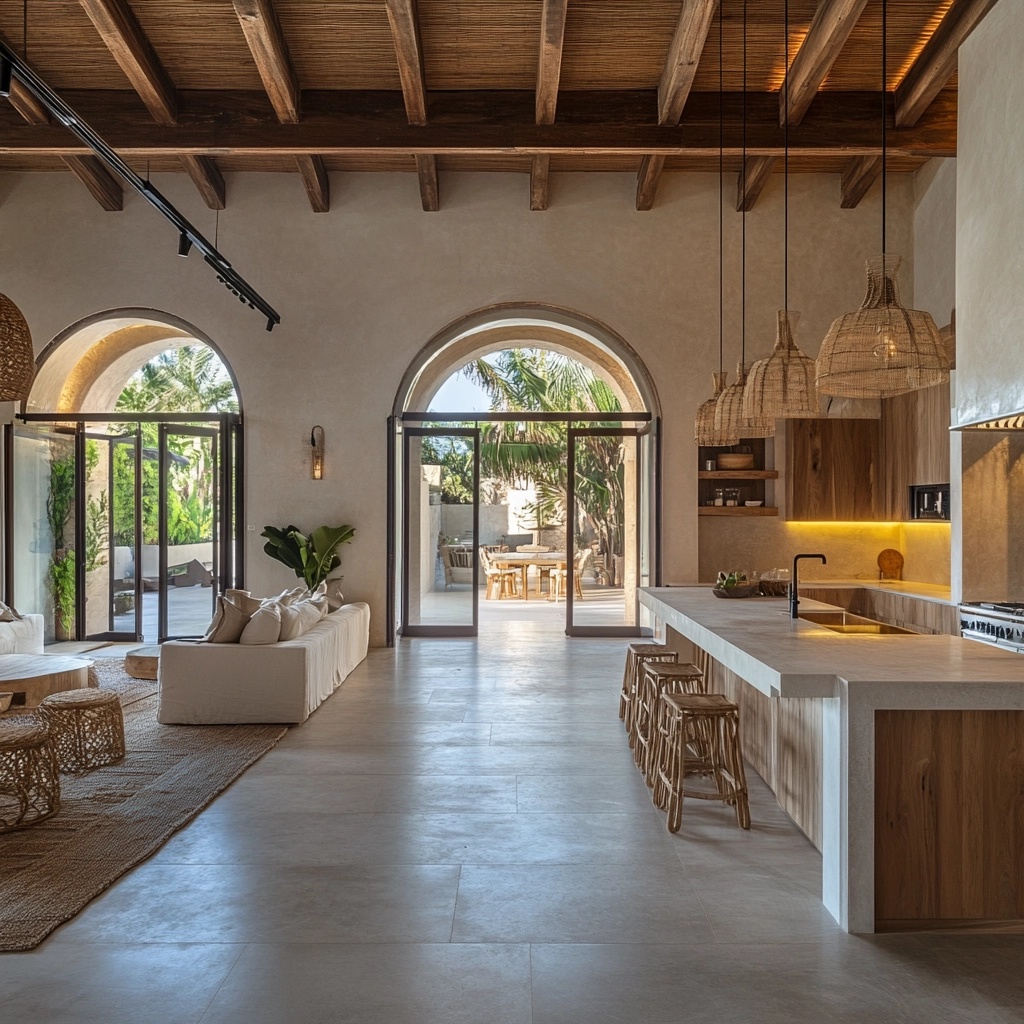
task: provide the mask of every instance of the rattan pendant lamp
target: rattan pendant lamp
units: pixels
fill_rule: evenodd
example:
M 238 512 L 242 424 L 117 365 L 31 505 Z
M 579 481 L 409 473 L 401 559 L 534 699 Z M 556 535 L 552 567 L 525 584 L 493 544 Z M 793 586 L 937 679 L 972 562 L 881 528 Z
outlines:
M 754 363 L 750 370 L 744 392 L 744 414 L 750 418 L 781 419 L 815 417 L 818 412 L 818 399 L 815 383 L 816 363 L 796 346 L 793 333 L 800 314 L 789 309 L 788 295 L 789 125 L 789 105 L 787 101 L 783 106 L 784 120 L 784 308 L 778 312 L 776 341 L 772 352 L 769 356 Z M 785 77 L 783 88 L 788 95 L 790 66 L 788 40 L 789 18 L 789 3 L 784 3 Z
M 746 415 L 744 409 L 744 395 L 747 371 L 745 360 L 746 316 L 746 213 L 745 204 L 741 216 L 741 359 L 737 366 L 737 381 L 723 389 L 716 404 L 715 417 L 715 428 L 743 438 L 763 438 L 775 436 L 775 420 L 759 416 L 751 417 Z M 743 2 L 743 89 L 742 112 L 742 164 L 741 175 L 746 175 L 747 69 L 747 0 Z M 746 183 L 742 182 L 744 193 Z
M 719 203 L 719 292 L 719 371 L 713 374 L 713 395 L 698 407 L 694 428 L 694 441 L 698 446 L 719 447 L 731 446 L 738 443 L 740 435 L 715 427 L 715 416 L 718 401 L 725 387 L 727 374 L 723 371 L 724 345 L 724 78 L 722 68 L 722 19 L 720 14 L 719 21 L 719 84 L 720 114 Z
M 35 371 L 33 344 L 27 322 L 19 309 L 7 296 L 0 294 L 0 401 L 23 401 L 28 398 Z
M 816 383 L 819 391 L 827 395 L 858 398 L 885 398 L 936 385 L 949 379 L 949 360 L 936 324 L 928 312 L 904 308 L 900 303 L 896 279 L 902 258 L 886 253 L 886 168 L 887 2 L 882 0 L 882 169 L 881 173 L 882 237 L 882 254 L 867 261 L 867 292 L 861 308 L 834 320 L 821 346 L 816 365 Z

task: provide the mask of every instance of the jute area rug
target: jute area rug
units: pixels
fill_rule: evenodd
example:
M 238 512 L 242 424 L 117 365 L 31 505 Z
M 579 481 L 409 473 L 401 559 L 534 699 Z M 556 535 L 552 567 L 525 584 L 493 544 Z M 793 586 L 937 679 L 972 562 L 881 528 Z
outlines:
M 271 725 L 205 726 L 169 726 L 156 723 L 156 683 L 130 678 L 119 660 L 96 660 L 100 686 L 118 692 L 123 705 L 127 753 L 123 762 L 78 776 L 61 775 L 61 810 L 43 823 L 0 836 L 0 951 L 30 950 L 126 872 L 156 852 L 169 837 L 193 818 L 284 735 L 286 727 Z

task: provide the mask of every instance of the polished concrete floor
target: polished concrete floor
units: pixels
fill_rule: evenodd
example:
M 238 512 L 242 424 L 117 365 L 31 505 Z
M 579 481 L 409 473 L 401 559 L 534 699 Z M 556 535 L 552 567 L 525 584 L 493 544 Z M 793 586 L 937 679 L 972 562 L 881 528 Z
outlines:
M 397 651 L 375 650 L 339 691 L 152 859 L 133 871 L 32 953 L 0 955 L 0 1021 L 57 1024 L 605 1024 L 692 1024 L 1021 1022 L 1024 1018 L 1024 938 L 953 936 L 852 937 L 840 932 L 818 901 L 819 858 L 751 772 L 753 830 L 740 832 L 728 807 L 708 803 L 687 804 L 682 831 L 670 837 L 633 765 L 616 712 L 624 641 L 569 640 L 543 624 L 518 623 L 478 641 L 405 641 Z

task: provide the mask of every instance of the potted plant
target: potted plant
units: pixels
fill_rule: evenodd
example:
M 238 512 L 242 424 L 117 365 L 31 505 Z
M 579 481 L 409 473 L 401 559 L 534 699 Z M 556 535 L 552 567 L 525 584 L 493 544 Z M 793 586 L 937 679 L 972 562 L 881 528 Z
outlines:
M 307 536 L 303 534 L 293 524 L 282 529 L 266 525 L 261 535 L 268 539 L 264 547 L 265 553 L 289 567 L 303 580 L 310 591 L 314 591 L 340 563 L 337 547 L 352 540 L 355 530 L 352 526 L 329 527 L 322 526 L 314 530 Z

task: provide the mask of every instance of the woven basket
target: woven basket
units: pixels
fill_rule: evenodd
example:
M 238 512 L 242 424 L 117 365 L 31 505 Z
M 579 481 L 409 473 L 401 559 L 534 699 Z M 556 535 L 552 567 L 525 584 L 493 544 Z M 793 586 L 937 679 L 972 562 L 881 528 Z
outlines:
M 718 470 L 743 470 L 752 469 L 754 465 L 754 458 L 752 454 L 748 453 L 723 453 L 716 456 Z

